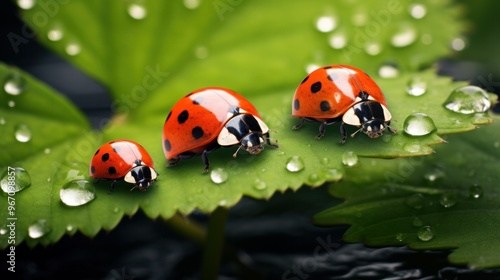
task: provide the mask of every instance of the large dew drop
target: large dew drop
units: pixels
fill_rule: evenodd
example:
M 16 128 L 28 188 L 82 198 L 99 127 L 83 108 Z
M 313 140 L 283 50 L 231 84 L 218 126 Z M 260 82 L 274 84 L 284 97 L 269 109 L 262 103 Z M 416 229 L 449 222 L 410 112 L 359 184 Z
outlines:
M 4 85 L 4 90 L 7 94 L 14 95 L 19 95 L 25 90 L 26 86 L 26 81 L 22 76 L 20 73 L 11 73 L 7 78 Z
M 18 142 L 25 143 L 30 141 L 32 137 L 32 135 L 31 131 L 27 125 L 21 124 L 16 127 L 15 134 L 15 138 Z
M 29 187 L 31 184 L 31 178 L 28 172 L 24 169 L 20 167 L 9 167 L 3 174 L 0 180 L 0 185 L 2 190 L 6 193 L 18 192 Z
M 490 100 L 488 95 L 483 89 L 476 86 L 465 86 L 456 89 L 452 91 L 450 95 L 443 105 L 447 109 L 458 113 L 465 114 L 481 113 L 486 111 L 490 108 L 491 104 Z
M 429 134 L 436 130 L 435 122 L 427 115 L 423 113 L 413 113 L 406 118 L 404 122 L 404 132 L 409 135 L 414 136 L 424 136 Z
M 50 227 L 48 224 L 47 220 L 43 219 L 41 219 L 29 226 L 28 231 L 29 237 L 34 238 L 32 239 L 37 239 L 43 236 L 49 232 L 50 231 Z
M 76 180 L 78 181 L 73 181 L 66 184 L 60 191 L 60 198 L 63 203 L 68 206 L 80 206 L 85 204 L 91 201 L 96 198 L 94 186 L 90 184 L 87 180 Z
M 213 170 L 212 170 L 210 174 L 211 181 L 217 184 L 221 184 L 227 181 L 229 176 L 228 177 L 228 173 L 222 168 L 217 168 Z
M 289 158 L 286 163 L 286 169 L 290 172 L 298 172 L 304 169 L 305 167 L 304 161 L 298 156 L 293 156 Z

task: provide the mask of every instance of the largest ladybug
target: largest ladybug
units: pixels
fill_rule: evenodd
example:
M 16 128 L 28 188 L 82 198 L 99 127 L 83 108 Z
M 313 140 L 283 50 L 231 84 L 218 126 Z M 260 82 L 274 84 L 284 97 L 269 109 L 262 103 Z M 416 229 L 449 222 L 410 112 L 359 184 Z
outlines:
M 156 180 L 158 175 L 154 168 L 153 160 L 146 150 L 139 144 L 133 141 L 121 139 L 108 142 L 102 145 L 95 153 L 91 161 L 89 169 L 91 178 L 112 180 L 110 191 L 114 189 L 114 185 L 118 180 L 123 180 L 134 185 L 130 190 L 137 188 L 142 191 L 146 191 Z
M 292 104 L 292 116 L 301 118 L 301 122 L 292 129 L 299 129 L 305 121 L 315 121 L 320 122 L 319 133 L 315 138 L 319 139 L 324 136 L 327 126 L 341 121 L 340 129 L 343 137 L 340 143 L 345 143 L 347 136 L 344 124 L 356 126 L 360 128 L 350 136 L 354 136 L 357 132 L 362 131 L 370 137 L 375 138 L 381 136 L 384 130 L 387 129 L 394 134 L 396 130 L 390 127 L 391 115 L 388 109 L 386 100 L 379 86 L 363 71 L 352 66 L 344 65 L 331 65 L 317 69 L 306 76 L 296 90 Z
M 264 148 L 262 144 L 266 143 L 274 147 L 278 146 L 270 142 L 269 129 L 263 121 L 255 107 L 243 97 L 230 89 L 218 87 L 210 87 L 196 90 L 182 98 L 174 105 L 167 117 L 164 126 L 162 138 L 163 150 L 169 166 L 177 165 L 181 159 L 189 158 L 195 155 L 200 155 L 205 165 L 204 173 L 208 171 L 210 166 L 207 154 L 223 146 L 240 145 L 233 155 L 234 158 L 241 148 L 252 154 L 259 154 Z

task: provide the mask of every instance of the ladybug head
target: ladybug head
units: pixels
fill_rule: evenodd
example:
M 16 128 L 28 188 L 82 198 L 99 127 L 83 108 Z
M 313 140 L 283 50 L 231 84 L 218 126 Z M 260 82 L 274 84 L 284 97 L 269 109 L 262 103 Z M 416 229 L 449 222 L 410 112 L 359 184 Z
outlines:
M 249 134 L 242 138 L 241 143 L 241 147 L 251 154 L 258 154 L 264 149 L 263 144 L 265 141 L 263 137 L 262 132 L 258 131 Z
M 387 126 L 385 122 L 383 120 L 379 119 L 372 119 L 374 120 L 367 121 L 362 124 L 361 130 L 367 135 L 371 138 L 376 138 L 382 135 Z
M 148 166 L 142 165 L 142 161 L 140 164 L 134 167 L 125 175 L 124 180 L 129 183 L 134 184 L 134 187 L 130 190 L 137 188 L 141 191 L 146 191 L 151 185 L 151 184 L 155 182 L 158 175 L 154 169 Z

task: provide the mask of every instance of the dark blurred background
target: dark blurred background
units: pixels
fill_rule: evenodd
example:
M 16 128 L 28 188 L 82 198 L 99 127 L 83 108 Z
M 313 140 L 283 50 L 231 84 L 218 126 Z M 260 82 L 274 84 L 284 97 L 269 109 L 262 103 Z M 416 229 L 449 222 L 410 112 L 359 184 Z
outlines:
M 269 201 L 257 201 L 247 198 L 230 210 L 226 231 L 227 242 L 232 249 L 222 266 L 220 279 L 492 279 L 500 279 L 500 270 L 494 269 L 479 271 L 449 265 L 446 259 L 449 251 L 431 252 L 427 251 L 417 252 L 401 247 L 379 248 L 367 248 L 359 244 L 345 244 L 340 240 L 347 227 L 321 228 L 311 225 L 310 218 L 316 213 L 341 201 L 328 196 L 326 185 L 315 190 L 303 188 L 296 192 L 289 191 L 277 194 Z M 74 236 L 65 236 L 56 244 L 45 247 L 40 246 L 30 249 L 23 243 L 16 249 L 17 263 L 15 274 L 7 272 L 5 263 L 1 265 L 0 279 L 198 279 L 202 252 L 198 246 L 175 233 L 162 220 L 152 221 L 139 212 L 132 217 L 126 217 L 112 232 L 101 232 L 91 240 L 77 232 Z M 63 94 L 80 108 L 97 129 L 99 121 L 111 115 L 111 101 L 105 88 L 59 57 L 47 50 L 33 39 L 19 46 L 19 53 L 15 52 L 6 36 L 10 32 L 22 34 L 24 26 L 13 1 L 3 1 L 0 10 L 0 61 L 19 67 Z M 465 49 L 452 57 L 444 58 L 438 63 L 439 73 L 452 76 L 458 80 L 466 80 L 491 92 L 500 92 L 500 37 L 498 33 L 500 26 L 498 14 L 500 5 L 493 1 L 462 1 L 470 26 Z M 329 245 L 330 253 L 322 262 L 314 258 L 314 251 L 319 245 L 326 253 L 325 242 Z M 189 217 L 200 224 L 206 223 L 207 215 L 195 212 Z M 495 106 L 496 112 L 500 112 L 500 106 Z

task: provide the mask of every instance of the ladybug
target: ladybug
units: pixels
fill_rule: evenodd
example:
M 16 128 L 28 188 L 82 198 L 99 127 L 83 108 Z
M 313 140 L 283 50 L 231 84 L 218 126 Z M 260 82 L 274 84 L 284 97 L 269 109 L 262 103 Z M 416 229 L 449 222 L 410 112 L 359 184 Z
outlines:
M 103 144 L 95 153 L 90 164 L 90 177 L 98 179 L 103 179 L 112 180 L 110 191 L 112 191 L 116 182 L 122 180 L 128 183 L 134 184 L 131 191 L 137 188 L 142 191 L 146 191 L 155 181 L 158 175 L 154 168 L 154 164 L 152 159 L 146 150 L 136 142 L 128 140 L 116 140 Z
M 264 148 L 264 142 L 273 147 L 279 147 L 271 142 L 269 136 L 269 128 L 262 120 L 256 108 L 246 99 L 232 90 L 219 87 L 209 87 L 196 90 L 180 99 L 171 110 L 166 119 L 163 130 L 162 141 L 163 150 L 169 166 L 177 165 L 181 159 L 185 159 L 201 154 L 202 161 L 205 165 L 204 173 L 208 172 L 210 164 L 207 154 L 221 147 L 240 145 L 233 155 L 234 158 L 241 148 L 252 154 L 259 154 Z
M 320 139 L 324 136 L 327 126 L 341 121 L 340 129 L 343 137 L 340 143 L 345 143 L 347 136 L 344 124 L 360 127 L 351 137 L 361 130 L 371 138 L 376 138 L 382 135 L 386 128 L 393 133 L 397 131 L 389 126 L 392 117 L 388 109 L 386 100 L 380 88 L 370 76 L 360 69 L 346 65 L 331 65 L 317 69 L 304 78 L 294 94 L 292 105 L 292 116 L 301 118 L 301 122 L 292 129 L 299 129 L 307 121 L 315 121 L 320 122 L 319 133 L 315 139 Z

